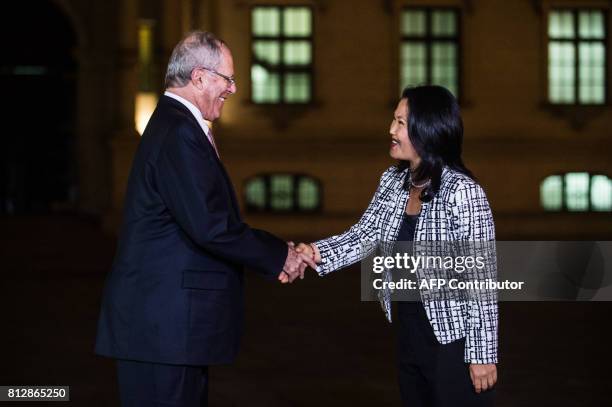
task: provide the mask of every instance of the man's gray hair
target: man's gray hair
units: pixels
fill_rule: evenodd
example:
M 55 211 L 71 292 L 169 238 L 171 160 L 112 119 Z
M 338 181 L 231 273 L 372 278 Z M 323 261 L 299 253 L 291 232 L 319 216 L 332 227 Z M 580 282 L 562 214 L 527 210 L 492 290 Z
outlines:
M 165 78 L 165 87 L 182 87 L 187 85 L 191 79 L 191 74 L 194 69 L 200 67 L 205 67 L 211 69 L 216 69 L 221 61 L 221 48 L 227 45 L 210 32 L 198 31 L 192 31 L 185 36 L 175 47 L 169 61 Z

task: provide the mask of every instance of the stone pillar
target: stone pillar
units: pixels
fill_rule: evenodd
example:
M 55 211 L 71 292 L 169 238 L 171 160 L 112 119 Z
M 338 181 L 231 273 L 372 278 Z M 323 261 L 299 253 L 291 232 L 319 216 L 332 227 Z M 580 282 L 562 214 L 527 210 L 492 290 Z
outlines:
M 196 16 L 195 15 L 194 3 L 190 0 L 181 0 L 181 22 L 182 34 L 186 33 L 194 29 L 195 29 L 194 22 Z
M 104 216 L 110 205 L 110 184 L 109 175 L 110 169 L 108 143 L 109 124 L 114 116 L 107 104 L 99 102 L 109 97 L 108 87 L 113 82 L 108 74 L 113 68 L 113 57 L 103 48 L 92 49 L 82 45 L 75 54 L 79 67 L 77 81 L 77 98 L 76 131 L 77 139 L 76 148 L 78 167 L 79 212 L 96 216 Z
M 111 209 L 104 222 L 107 230 L 116 231 L 119 225 L 121 211 L 131 165 L 140 137 L 135 128 L 135 113 L 134 108 L 138 82 L 138 0 L 123 0 L 119 3 L 118 17 L 119 21 L 118 30 L 118 56 L 116 70 L 116 94 L 115 105 L 116 125 L 110 142 L 111 158 Z
M 216 35 L 220 36 L 221 34 L 218 30 L 217 17 L 218 19 L 217 0 L 200 0 L 197 4 L 196 10 L 197 14 L 197 21 L 195 21 L 195 26 L 199 29 L 212 32 Z M 244 6 L 243 2 L 234 2 L 234 9 Z
M 160 36 L 161 44 L 161 54 L 159 59 L 160 69 L 160 73 L 162 73 L 162 78 L 165 73 L 168 62 L 173 49 L 178 42 L 189 29 L 185 29 L 185 24 L 183 21 L 186 17 L 186 13 L 183 5 L 183 1 L 171 0 L 163 0 L 162 3 L 160 20 L 161 30 Z

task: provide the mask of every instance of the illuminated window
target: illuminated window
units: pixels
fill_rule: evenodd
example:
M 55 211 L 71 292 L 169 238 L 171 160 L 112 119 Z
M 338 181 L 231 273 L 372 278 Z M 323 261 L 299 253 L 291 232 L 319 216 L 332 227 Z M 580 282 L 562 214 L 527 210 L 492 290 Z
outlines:
M 301 6 L 257 6 L 252 9 L 251 22 L 252 37 L 251 96 L 253 102 L 264 104 L 304 104 L 312 101 L 312 88 L 313 46 L 312 35 L 313 31 L 312 12 L 309 7 Z
M 542 203 L 543 208 L 550 211 L 561 210 L 563 206 L 563 182 L 562 177 L 558 175 L 554 175 L 546 178 L 542 183 L 540 189 L 541 205 Z
M 138 32 L 138 50 L 139 72 L 139 91 L 153 91 L 153 46 L 154 42 L 153 39 L 154 21 L 152 20 L 142 19 L 144 20 L 140 20 Z
M 247 209 L 251 211 L 270 212 L 310 212 L 319 210 L 321 206 L 321 187 L 319 182 L 311 177 L 297 174 L 262 174 L 249 179 L 246 183 L 245 189 Z
M 593 175 L 591 178 L 590 188 L 591 187 L 590 193 L 591 209 L 595 211 L 612 211 L 612 180 L 606 176 L 602 175 Z
M 153 47 L 154 41 L 153 35 L 154 31 L 154 21 L 150 20 L 141 20 L 138 29 L 138 56 L 139 84 L 135 102 L 135 122 L 137 131 L 142 135 L 147 124 L 157 104 L 158 96 L 153 85 L 154 81 Z
M 548 14 L 548 98 L 551 103 L 562 104 L 604 104 L 606 100 L 606 29 L 606 14 L 601 10 L 554 10 Z
M 540 187 L 540 197 L 543 208 L 548 211 L 558 211 L 565 210 L 574 212 L 595 211 L 612 211 L 612 180 L 608 177 L 604 175 L 594 175 L 584 172 L 578 172 L 549 176 L 543 181 Z
M 460 43 L 459 12 L 454 9 L 407 8 L 401 13 L 400 24 L 401 43 L 400 48 L 400 89 L 409 86 L 428 84 L 440 85 L 446 87 L 457 97 L 459 96 L 459 69 Z

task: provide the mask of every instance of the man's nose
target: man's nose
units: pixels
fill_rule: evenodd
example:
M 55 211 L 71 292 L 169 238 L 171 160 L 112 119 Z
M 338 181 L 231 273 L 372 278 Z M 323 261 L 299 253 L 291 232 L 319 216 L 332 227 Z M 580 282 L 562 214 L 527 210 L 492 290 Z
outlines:
M 228 90 L 231 94 L 233 94 L 237 92 L 237 87 L 235 81 L 233 84 L 232 82 Z

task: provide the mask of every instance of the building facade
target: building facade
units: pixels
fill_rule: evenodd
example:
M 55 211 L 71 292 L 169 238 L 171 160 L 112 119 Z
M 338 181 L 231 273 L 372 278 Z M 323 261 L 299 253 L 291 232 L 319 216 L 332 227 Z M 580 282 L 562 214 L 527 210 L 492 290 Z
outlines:
M 234 58 L 238 92 L 228 100 L 214 130 L 221 157 L 234 182 L 247 222 L 289 238 L 316 238 L 339 232 L 357 220 L 375 191 L 380 174 L 393 163 L 388 155 L 390 121 L 402 87 L 408 84 L 431 83 L 446 85 L 459 99 L 465 126 L 464 159 L 485 189 L 492 206 L 500 239 L 608 239 L 612 234 L 612 141 L 612 121 L 609 29 L 611 25 L 611 1 L 485 0 L 388 0 L 324 1 L 215 0 L 95 1 L 58 0 L 51 2 L 65 14 L 76 32 L 77 79 L 75 128 L 79 210 L 101 217 L 112 231 L 118 223 L 131 159 L 139 140 L 135 120 L 145 121 L 151 105 L 163 91 L 163 73 L 173 46 L 191 29 L 211 30 L 230 45 Z

